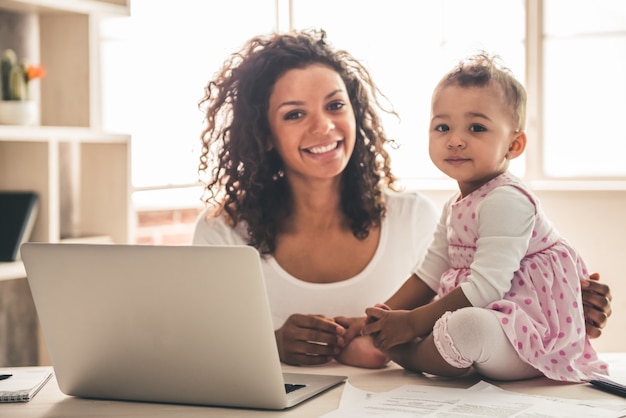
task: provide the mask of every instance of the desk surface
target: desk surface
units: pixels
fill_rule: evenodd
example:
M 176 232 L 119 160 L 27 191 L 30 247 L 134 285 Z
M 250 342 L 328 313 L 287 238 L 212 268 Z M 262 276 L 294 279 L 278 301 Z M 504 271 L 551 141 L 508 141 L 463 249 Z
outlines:
M 13 418 L 32 417 L 121 417 L 233 417 L 274 416 L 303 418 L 316 417 L 332 411 L 338 407 L 343 389 L 343 385 L 334 388 L 304 403 L 285 411 L 265 411 L 134 402 L 93 400 L 69 397 L 61 393 L 53 377 L 30 402 L 0 404 L 0 416 Z M 299 367 L 283 366 L 285 372 L 329 374 L 347 375 L 350 384 L 365 391 L 380 392 L 389 391 L 403 385 L 426 385 L 462 388 L 468 388 L 479 381 L 480 377 L 471 377 L 460 379 L 427 378 L 422 375 L 408 372 L 393 364 L 382 370 L 359 369 L 334 363 L 318 367 Z M 626 407 L 626 399 L 599 390 L 588 384 L 569 384 L 556 382 L 543 378 L 538 378 L 525 381 L 509 382 L 490 382 L 506 390 L 544 396 L 578 399 L 600 400 L 605 399 L 614 402 L 623 402 Z M 626 353 L 620 353 L 620 361 L 626 362 Z

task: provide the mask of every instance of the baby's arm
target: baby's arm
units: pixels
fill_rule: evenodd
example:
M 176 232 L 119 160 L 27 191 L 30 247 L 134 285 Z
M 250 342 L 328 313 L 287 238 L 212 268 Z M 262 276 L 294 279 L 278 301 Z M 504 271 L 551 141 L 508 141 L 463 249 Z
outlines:
M 445 296 L 429 303 L 434 295 L 432 288 L 436 285 L 434 277 L 440 273 L 445 261 L 443 239 L 445 229 L 439 227 L 425 260 L 412 277 L 413 281 L 407 281 L 399 291 L 391 297 L 388 304 L 392 308 L 416 309 L 409 311 L 387 311 L 377 308 L 368 308 L 365 312 L 377 321 L 364 327 L 364 334 L 373 336 L 376 346 L 385 350 L 395 345 L 405 343 L 417 337 L 424 337 L 430 333 L 434 324 L 443 313 L 469 306 L 485 306 L 490 302 L 501 298 L 510 288 L 512 278 L 526 252 L 531 233 L 534 227 L 535 208 L 525 195 L 511 187 L 502 187 L 495 191 L 482 202 L 477 210 L 479 225 L 478 229 L 479 235 L 476 252 L 468 281 Z M 426 280 L 419 279 L 423 274 Z
M 365 317 L 359 318 L 350 318 L 338 317 L 334 319 L 347 329 L 346 336 L 347 345 L 342 350 L 339 355 L 335 357 L 337 361 L 349 365 L 368 368 L 382 368 L 388 363 L 389 359 L 385 354 L 375 347 L 374 343 L 371 336 L 358 335 L 353 338 L 353 333 L 357 331 L 361 334 L 362 329 L 365 324 Z M 408 306 L 421 306 L 427 304 L 433 299 L 435 292 L 416 276 L 412 275 L 390 299 L 385 303 L 389 307 L 400 308 Z
M 476 252 L 470 268 L 470 277 L 460 286 L 473 306 L 484 307 L 493 301 L 501 299 L 510 288 L 515 272 L 519 269 L 521 260 L 525 257 L 535 224 L 535 207 L 523 193 L 514 187 L 499 187 L 490 193 L 477 207 L 478 237 Z
M 354 366 L 368 368 L 383 368 L 389 361 L 388 357 L 375 346 L 371 336 L 360 335 L 365 323 L 365 317 L 359 318 L 350 318 L 338 317 L 334 319 L 347 329 L 346 336 L 347 344 L 335 358 L 338 362 Z M 421 306 L 427 304 L 433 299 L 435 292 L 414 274 L 408 278 L 398 291 L 386 302 L 386 306 L 398 309 L 410 306 Z M 359 335 L 353 335 L 357 330 Z
M 437 294 L 426 283 L 415 274 L 412 274 L 403 284 L 385 303 L 386 306 L 393 310 L 406 309 L 412 309 L 426 304 L 432 301 L 433 297 Z
M 453 311 L 471 305 L 461 288 L 457 288 L 445 296 L 425 305 L 409 311 L 405 310 L 388 310 L 377 307 L 366 308 L 366 314 L 374 320 L 363 328 L 363 334 L 373 336 L 375 346 L 385 351 L 395 346 L 409 342 L 419 337 L 424 337 L 431 333 L 435 323 L 446 311 Z
M 385 303 L 391 310 L 398 310 L 402 309 L 407 310 L 413 309 L 431 302 L 436 293 L 439 283 L 441 275 L 449 268 L 447 232 L 446 220 L 448 215 L 446 207 L 443 210 L 432 241 L 423 259 L 418 262 L 409 278 L 404 283 Z

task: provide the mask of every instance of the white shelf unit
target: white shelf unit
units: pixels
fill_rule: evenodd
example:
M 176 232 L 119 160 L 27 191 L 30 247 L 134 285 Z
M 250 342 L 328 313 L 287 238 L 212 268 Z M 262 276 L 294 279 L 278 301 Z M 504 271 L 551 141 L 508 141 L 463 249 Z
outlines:
M 39 196 L 39 209 L 31 240 L 41 242 L 58 242 L 63 238 L 61 229 L 62 207 L 61 194 L 64 186 L 61 173 L 69 155 L 78 161 L 71 161 L 77 167 L 79 178 L 75 219 L 77 223 L 76 228 L 83 235 L 109 235 L 114 242 L 127 243 L 130 239 L 130 136 L 123 134 L 114 134 L 98 132 L 88 128 L 70 127 L 17 127 L 0 125 L 0 190 L 28 190 L 37 192 Z M 67 149 L 72 151 L 68 156 Z
M 28 46 L 36 54 L 28 57 L 31 61 L 41 63 L 47 71 L 45 78 L 39 81 L 40 121 L 39 126 L 22 126 L 0 125 L 0 190 L 32 190 L 39 194 L 39 209 L 30 240 L 40 242 L 61 242 L 65 237 L 64 225 L 69 217 L 73 232 L 87 236 L 105 236 L 118 243 L 129 243 L 132 236 L 132 216 L 130 172 L 131 139 L 128 134 L 103 132 L 101 127 L 100 52 L 99 22 L 107 17 L 130 15 L 130 0 L 0 0 L 0 49 Z M 11 287 L 27 276 L 20 260 L 10 263 L 0 263 L 0 292 Z M 49 364 L 45 344 L 39 344 L 39 364 Z M 69 214 L 67 200 L 68 193 L 72 198 Z M 10 340 L 11 336 L 0 335 L 1 339 Z M 27 25 L 12 24 L 23 20 Z M 26 302 L 17 300 L 14 307 Z M 2 306 L 0 311 L 8 309 L 12 306 Z M 68 169 L 72 175 L 68 183 Z

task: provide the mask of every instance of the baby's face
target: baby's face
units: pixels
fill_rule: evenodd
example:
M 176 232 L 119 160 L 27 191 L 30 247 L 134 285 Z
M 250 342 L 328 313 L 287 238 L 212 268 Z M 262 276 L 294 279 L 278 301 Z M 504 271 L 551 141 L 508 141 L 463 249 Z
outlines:
M 464 196 L 508 169 L 509 160 L 520 154 L 512 153 L 512 147 L 516 147 L 516 141 L 521 133 L 516 131 L 510 109 L 505 103 L 501 89 L 493 85 L 481 87 L 462 87 L 455 85 L 439 87 L 433 95 L 429 133 L 429 149 L 431 160 L 444 173 L 457 181 Z

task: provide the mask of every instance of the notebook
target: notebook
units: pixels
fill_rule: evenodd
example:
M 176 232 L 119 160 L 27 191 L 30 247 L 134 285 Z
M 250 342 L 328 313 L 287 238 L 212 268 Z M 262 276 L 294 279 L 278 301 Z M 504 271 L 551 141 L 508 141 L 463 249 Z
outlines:
M 47 382 L 52 377 L 52 371 L 49 367 L 37 368 L 22 367 L 18 368 L 0 368 L 0 403 L 11 402 L 27 402 L 31 400 Z
M 28 280 L 59 387 L 65 394 L 79 397 L 267 409 L 287 409 L 346 380 L 345 376 L 282 373 L 276 345 L 270 311 L 258 252 L 250 246 L 151 246 L 145 245 L 24 243 L 21 249 Z M 300 388 L 287 394 L 286 386 Z
M 0 191 L 0 262 L 11 262 L 20 259 L 19 249 L 22 243 L 26 242 L 30 237 L 35 222 L 38 206 L 38 196 L 35 192 L 27 191 Z

